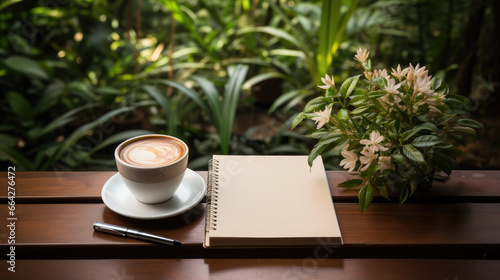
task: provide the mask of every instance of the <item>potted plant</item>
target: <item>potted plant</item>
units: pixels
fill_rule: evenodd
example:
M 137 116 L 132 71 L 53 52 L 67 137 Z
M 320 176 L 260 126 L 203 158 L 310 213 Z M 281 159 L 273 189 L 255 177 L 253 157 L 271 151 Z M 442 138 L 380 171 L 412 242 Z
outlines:
M 476 129 L 482 128 L 482 124 L 467 117 L 472 107 L 471 102 L 465 97 L 449 93 L 448 86 L 429 74 L 425 66 L 411 64 L 403 69 L 399 65 L 389 73 L 386 69 L 372 69 L 369 51 L 359 48 L 355 57 L 363 69 L 363 73 L 346 79 L 338 91 L 335 86 L 334 78 L 326 75 L 319 87 L 325 90 L 325 94 L 310 101 L 292 123 L 292 129 L 305 119 L 315 120 L 316 128 L 306 136 L 319 140 L 309 154 L 309 164 L 323 152 L 332 150 L 341 154 L 343 158 L 339 164 L 352 173 L 359 174 L 360 179 L 352 179 L 339 184 L 342 189 L 360 187 L 358 198 L 362 213 L 370 205 L 376 189 L 384 198 L 389 199 L 389 191 L 398 195 L 401 204 L 419 187 L 430 189 L 435 173 L 441 171 L 449 175 L 457 164 L 456 158 L 464 153 L 455 145 L 466 145 L 462 133 L 475 135 Z

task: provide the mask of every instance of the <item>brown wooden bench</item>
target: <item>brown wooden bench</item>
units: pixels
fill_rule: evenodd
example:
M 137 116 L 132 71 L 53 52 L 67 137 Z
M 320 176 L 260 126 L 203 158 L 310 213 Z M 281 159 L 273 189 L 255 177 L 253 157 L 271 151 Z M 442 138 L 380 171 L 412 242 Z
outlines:
M 158 279 L 162 278 L 187 279 L 309 279 L 342 277 L 342 279 L 496 279 L 500 273 L 500 171 L 455 171 L 446 182 L 435 182 L 430 192 L 417 192 L 404 205 L 399 205 L 396 197 L 389 202 L 378 196 L 365 213 L 361 215 L 357 199 L 357 190 L 340 190 L 336 185 L 352 176 L 343 171 L 327 171 L 344 244 L 336 247 L 266 249 L 204 249 L 202 245 L 204 234 L 204 202 L 180 216 L 159 220 L 137 220 L 121 216 L 108 209 L 102 202 L 100 194 L 103 185 L 115 172 L 16 172 L 15 237 L 16 273 L 8 272 L 8 228 L 4 225 L 0 233 L 0 245 L 2 252 L 1 279 L 113 279 Z M 179 247 L 166 246 L 95 232 L 91 226 L 97 221 L 135 228 L 176 239 L 184 244 Z M 0 198 L 5 209 L 0 211 L 0 219 L 8 225 L 7 185 L 0 192 Z M 208 172 L 197 172 L 205 179 Z

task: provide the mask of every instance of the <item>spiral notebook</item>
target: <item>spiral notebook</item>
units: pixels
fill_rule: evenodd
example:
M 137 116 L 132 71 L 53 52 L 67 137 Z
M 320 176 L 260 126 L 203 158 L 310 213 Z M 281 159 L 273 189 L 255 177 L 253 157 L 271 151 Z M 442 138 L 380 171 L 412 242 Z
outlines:
M 240 156 L 214 155 L 209 165 L 207 201 L 207 210 L 205 224 L 204 248 L 225 247 L 271 247 L 294 246 L 336 245 L 343 243 L 322 159 L 318 156 L 311 169 L 307 162 L 307 156 Z

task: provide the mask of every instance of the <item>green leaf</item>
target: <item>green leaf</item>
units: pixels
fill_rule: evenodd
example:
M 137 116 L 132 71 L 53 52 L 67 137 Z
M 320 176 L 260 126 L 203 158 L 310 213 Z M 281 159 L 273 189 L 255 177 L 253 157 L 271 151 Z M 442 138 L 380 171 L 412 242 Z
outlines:
M 400 166 L 404 166 L 406 165 L 406 161 L 405 157 L 401 154 L 391 154 L 391 158 Z
M 330 1 L 323 1 L 320 22 L 319 38 L 318 47 L 317 59 L 318 69 L 320 73 L 326 73 L 332 61 L 332 47 L 335 39 L 336 33 L 340 31 L 338 30 L 340 19 L 340 13 L 342 5 L 342 0 L 332 0 Z
M 258 27 L 246 27 L 242 28 L 237 31 L 237 35 L 241 35 L 241 34 L 258 32 L 270 34 L 271 35 L 285 40 L 289 42 L 295 46 L 296 47 L 302 50 L 307 52 L 305 45 L 290 34 L 278 28 L 270 26 L 262 26 Z
M 449 88 L 448 85 L 444 84 L 440 85 L 437 89 L 436 87 L 435 91 L 437 94 L 447 96 L 449 92 Z
M 229 152 L 230 139 L 231 137 L 237 106 L 240 98 L 241 89 L 246 77 L 249 67 L 248 65 L 243 65 L 239 64 L 228 69 L 229 79 L 225 86 L 224 97 L 222 104 L 222 118 L 224 121 L 222 125 L 221 130 L 219 133 L 221 140 L 221 148 L 223 154 L 228 154 Z
M 372 83 L 375 83 L 379 88 L 384 89 L 386 86 L 387 88 L 387 81 L 384 77 L 380 77 L 378 78 L 374 78 L 372 81 Z M 387 94 L 386 92 L 385 94 Z
M 403 186 L 403 188 L 401 189 L 399 201 L 400 205 L 404 203 L 407 199 L 409 195 L 408 188 L 407 186 Z
M 270 114 L 276 110 L 279 107 L 289 101 L 297 97 L 302 97 L 300 96 L 306 97 L 306 96 L 301 89 L 299 90 L 294 90 L 284 93 L 277 98 L 269 109 L 268 113 Z
M 269 54 L 272 56 L 287 56 L 296 57 L 302 59 L 306 58 L 305 57 L 303 52 L 301 51 L 294 50 L 288 49 L 273 49 L 269 51 Z
M 349 103 L 349 105 L 356 106 L 366 103 L 366 97 L 362 94 L 355 94 L 351 99 Z M 362 90 L 357 89 L 356 92 L 359 92 L 357 91 L 364 93 Z
M 166 97 L 165 92 L 160 92 L 160 91 L 156 86 L 152 85 L 143 85 L 143 89 L 154 99 L 155 99 L 157 103 L 161 106 L 164 111 L 167 112 L 169 107 L 168 104 L 168 98 Z
M 338 140 L 342 137 L 342 135 L 341 133 L 331 132 L 322 137 L 320 141 L 323 141 L 327 143 L 328 144 L 330 144 Z
M 308 33 L 306 31 L 303 27 L 302 25 L 297 25 L 292 22 L 292 21 L 284 11 L 282 7 L 278 3 L 276 3 L 272 1 L 270 2 L 269 3 L 273 10 L 273 18 L 282 20 L 285 25 L 285 26 L 289 26 L 298 27 L 296 28 L 290 28 L 290 31 L 292 35 L 296 38 L 300 38 L 301 41 L 304 42 L 304 46 L 306 47 L 311 45 L 310 40 L 312 40 L 312 36 Z
M 20 169 L 24 171 L 32 171 L 35 169 L 34 168 L 30 160 L 20 153 L 13 147 L 9 147 L 2 145 L 0 145 L 0 158 L 4 157 L 5 158 L 10 162 Z
M 337 185 L 337 187 L 341 188 L 350 189 L 360 186 L 363 182 L 363 180 L 359 179 L 352 179 L 343 182 Z
M 396 119 L 392 124 L 392 132 L 395 137 L 397 137 L 399 135 L 401 128 L 401 123 L 399 119 Z
M 431 80 L 430 90 L 431 89 L 436 89 L 441 86 L 442 82 L 442 80 L 438 78 L 434 77 Z
M 13 70 L 29 76 L 32 76 L 43 79 L 48 79 L 49 77 L 45 71 L 34 61 L 27 57 L 21 56 L 12 56 L 2 61 L 9 68 Z
M 337 96 L 337 91 L 335 87 L 332 87 L 328 88 L 325 92 L 325 93 L 324 97 L 331 98 L 333 98 Z
M 159 2 L 165 6 L 173 15 L 175 20 L 182 25 L 187 28 L 190 32 L 190 34 L 200 46 L 205 49 L 209 47 L 204 41 L 199 32 L 199 27 L 195 23 L 199 21 L 195 13 L 189 9 L 186 5 L 179 6 L 178 1 L 174 0 L 160 0 Z
M 436 145 L 435 148 L 440 149 L 448 149 L 454 147 L 454 145 L 452 144 L 439 144 L 441 145 Z
M 423 156 L 421 152 L 411 144 L 407 144 L 403 146 L 403 152 L 406 157 L 416 162 L 424 163 L 425 161 Z
M 446 98 L 443 102 L 452 109 L 454 109 L 455 112 L 461 113 L 465 113 L 470 110 L 466 104 L 459 100 L 454 98 Z
M 409 195 L 410 196 L 414 193 L 418 186 L 418 178 L 416 177 L 412 177 L 412 179 L 410 179 L 410 187 L 411 191 Z
M 223 126 L 222 111 L 220 97 L 219 93 L 214 84 L 205 78 L 196 76 L 191 77 L 198 83 L 203 90 L 207 98 L 208 106 L 210 109 L 209 115 L 213 124 L 217 130 L 221 130 L 222 124 Z
M 438 132 L 439 128 L 433 123 L 431 122 L 427 122 L 425 123 L 424 123 L 418 126 L 419 129 L 424 130 L 428 130 L 436 132 Z
M 168 0 L 160 0 L 161 3 L 167 7 L 174 16 L 175 20 L 180 23 L 183 24 L 185 23 L 185 15 L 184 17 L 176 1 Z
M 36 116 L 47 111 L 52 107 L 59 104 L 59 97 L 63 92 L 65 84 L 59 80 L 55 80 L 46 86 L 41 98 L 39 98 L 34 106 L 34 115 Z
M 315 139 L 319 139 L 325 136 L 326 135 L 331 133 L 331 131 L 327 129 L 321 129 L 314 131 L 306 135 L 305 136 L 309 138 Z
M 442 141 L 440 137 L 433 135 L 423 135 L 416 138 L 412 141 L 413 146 L 418 147 L 429 147 L 442 143 Z
M 358 76 L 351 77 L 345 80 L 340 89 L 340 95 L 345 99 L 349 97 L 354 90 L 359 79 L 361 75 L 356 75 Z
M 0 11 L 4 9 L 9 6 L 18 2 L 20 2 L 23 0 L 5 0 L 5 2 L 1 3 L 0 6 Z
M 122 93 L 120 89 L 111 87 L 103 86 L 96 89 L 95 92 L 102 95 L 119 95 Z
M 327 147 L 331 144 L 340 139 L 340 138 L 339 134 L 335 133 L 331 133 L 320 139 L 320 140 L 313 148 L 310 153 L 308 158 L 308 162 L 309 166 L 312 166 L 313 161 L 315 160 L 317 156 L 319 156 L 325 149 Z
M 336 152 L 342 151 L 344 147 L 348 144 L 350 140 L 348 139 L 338 142 L 338 144 L 332 149 Z
M 324 110 L 325 108 L 329 103 L 329 99 L 322 96 L 320 96 L 309 101 L 304 108 L 303 112 L 312 112 L 320 110 Z
M 75 130 L 58 148 L 57 152 L 52 156 L 50 160 L 46 161 L 40 170 L 46 170 L 65 153 L 68 149 L 76 144 L 78 140 L 82 138 L 87 135 L 88 131 L 93 129 L 103 124 L 110 119 L 123 113 L 131 111 L 135 109 L 135 107 L 124 107 L 122 108 L 116 109 L 108 112 L 95 120 L 84 125 Z
M 483 127 L 483 126 L 480 122 L 470 119 L 464 118 L 466 119 L 460 119 L 456 121 L 456 125 L 473 128 L 476 129 L 482 129 Z
M 463 146 L 466 146 L 466 143 L 463 137 L 459 135 L 455 134 L 449 134 L 449 136 L 453 139 L 459 144 Z
M 390 201 L 390 199 L 388 193 L 387 188 L 384 184 L 383 186 L 379 188 L 379 191 L 382 197 L 383 197 Z
M 311 95 L 309 94 L 305 95 L 297 96 L 291 100 L 290 101 L 283 109 L 285 112 L 290 110 L 305 99 L 306 96 Z
M 453 128 L 452 126 L 452 131 L 464 132 L 465 133 L 475 136 L 476 132 L 475 129 L 474 129 L 470 127 L 458 126 L 454 126 Z
M 359 206 L 360 204 L 361 209 L 361 213 L 362 213 L 368 208 L 372 201 L 374 196 L 374 191 L 372 187 L 368 181 L 361 189 L 358 194 Z
M 310 153 L 308 157 L 308 164 L 311 168 L 313 163 L 313 162 L 323 151 L 328 145 L 328 144 L 326 145 L 323 143 L 320 144 L 319 141 L 313 148 Z
M 291 128 L 292 130 L 305 119 L 306 115 L 306 114 L 302 112 L 298 114 L 293 121 L 292 124 Z
M 16 92 L 7 92 L 7 99 L 12 109 L 19 118 L 23 121 L 32 121 L 34 116 L 34 111 L 31 105 L 27 99 L 22 95 Z
M 388 94 L 387 93 L 386 91 L 379 90 L 381 91 L 373 91 L 368 93 L 367 95 L 370 99 L 374 99 L 382 97 Z
M 295 79 L 291 77 L 292 76 L 276 72 L 271 72 L 269 73 L 263 73 L 255 76 L 249 79 L 243 84 L 242 88 L 243 90 L 247 90 L 260 83 L 267 80 L 272 79 L 280 78 L 281 79 L 287 80 L 292 83 L 296 85 L 297 87 L 301 87 L 301 84 Z
M 338 111 L 337 116 L 339 119 L 344 121 L 348 119 L 349 115 L 348 116 L 348 111 L 345 109 L 343 108 Z
M 436 152 L 433 156 L 433 162 L 437 167 L 448 175 L 450 175 L 456 162 L 456 160 L 452 157 L 446 154 L 438 152 Z
M 371 108 L 371 105 L 367 105 L 365 106 L 361 106 L 353 110 L 351 113 L 353 115 L 359 114 L 365 111 L 370 108 Z
M 183 93 L 195 102 L 203 111 L 208 112 L 208 108 L 198 92 L 195 91 L 187 87 L 183 84 L 179 82 L 171 80 L 161 79 L 157 80 L 152 80 L 155 82 L 167 85 L 172 87 L 178 90 Z
M 472 109 L 473 105 L 471 101 L 467 97 L 459 95 L 452 94 L 448 94 L 446 100 L 449 98 L 451 98 L 460 101 L 466 110 L 469 111 Z
M 371 60 L 369 57 L 365 63 L 366 68 L 368 71 L 372 71 L 372 67 Z
M 423 130 L 428 130 L 436 132 L 438 131 L 438 129 L 436 125 L 430 122 L 426 122 L 413 128 L 413 129 L 406 131 L 405 132 L 401 134 L 401 140 L 404 142 L 411 138 L 413 136 L 417 133 Z
M 338 0 L 330 0 L 328 1 L 322 1 L 320 23 L 318 49 L 316 59 L 318 67 L 319 73 L 327 73 L 327 72 L 331 65 L 333 56 L 335 55 L 340 44 L 344 38 L 344 34 L 348 23 L 357 7 L 359 0 L 349 1 L 348 5 L 343 5 L 344 1 Z M 348 10 L 342 13 L 341 10 L 346 6 L 348 6 Z
M 46 126 L 42 128 L 35 129 L 28 132 L 28 137 L 31 139 L 35 139 L 43 136 L 48 133 L 53 131 L 71 122 L 76 119 L 77 119 L 76 114 L 83 111 L 97 106 L 99 104 L 91 103 L 73 109 L 67 112 L 55 119 Z

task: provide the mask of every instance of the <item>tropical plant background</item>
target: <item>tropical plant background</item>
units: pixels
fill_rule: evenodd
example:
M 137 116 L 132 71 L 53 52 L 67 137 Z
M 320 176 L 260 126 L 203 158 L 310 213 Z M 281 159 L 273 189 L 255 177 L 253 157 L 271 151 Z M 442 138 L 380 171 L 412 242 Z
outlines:
M 58 0 L 45 1 L 7 0 L 0 3 L 0 79 L 2 116 L 0 126 L 0 163 L 3 169 L 13 164 L 20 170 L 115 170 L 113 151 L 119 142 L 130 137 L 150 132 L 174 135 L 186 141 L 190 147 L 190 165 L 191 169 L 206 170 L 207 161 L 214 154 L 308 154 L 315 142 L 302 135 L 313 126 L 312 122 L 290 131 L 291 122 L 307 101 L 323 93 L 316 85 L 324 74 L 334 75 L 337 85 L 359 71 L 353 58 L 358 47 L 368 48 L 377 68 L 388 68 L 411 63 L 425 65 L 431 74 L 445 80 L 451 92 L 469 98 L 474 105 L 472 118 L 484 123 L 485 128 L 462 149 L 467 153 L 460 161 L 461 169 L 500 169 L 499 87 L 500 83 L 500 5 L 498 1 L 450 0 L 439 1 L 419 0 L 334 0 L 330 1 L 280 0 Z M 327 169 L 338 169 L 339 156 L 324 154 Z

